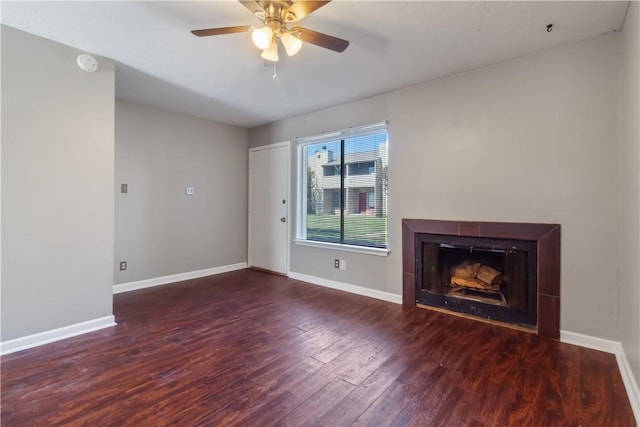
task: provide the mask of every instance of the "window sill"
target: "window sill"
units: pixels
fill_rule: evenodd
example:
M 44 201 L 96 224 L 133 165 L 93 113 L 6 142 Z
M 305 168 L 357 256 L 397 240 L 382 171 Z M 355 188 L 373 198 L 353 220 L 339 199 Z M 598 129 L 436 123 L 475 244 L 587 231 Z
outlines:
M 390 253 L 390 249 L 373 248 L 350 245 L 332 243 L 324 242 L 313 241 L 302 239 L 297 238 L 293 240 L 296 245 L 306 246 L 329 249 L 345 251 L 350 252 L 361 253 L 369 255 L 381 256 L 386 257 Z

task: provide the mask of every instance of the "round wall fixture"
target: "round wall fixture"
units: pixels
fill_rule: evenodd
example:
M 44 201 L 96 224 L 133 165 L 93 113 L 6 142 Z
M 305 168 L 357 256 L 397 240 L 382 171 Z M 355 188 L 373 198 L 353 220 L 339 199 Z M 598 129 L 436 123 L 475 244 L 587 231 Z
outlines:
M 93 72 L 97 70 L 98 66 L 97 61 L 92 55 L 86 54 L 80 54 L 77 58 L 77 63 L 80 69 L 86 72 Z

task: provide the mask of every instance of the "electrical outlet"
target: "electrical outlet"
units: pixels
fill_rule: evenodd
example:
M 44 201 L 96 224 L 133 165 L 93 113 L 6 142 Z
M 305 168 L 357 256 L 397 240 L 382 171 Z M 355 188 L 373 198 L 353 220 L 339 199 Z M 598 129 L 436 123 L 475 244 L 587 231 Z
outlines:
M 339 269 L 342 270 L 346 270 L 346 260 L 339 260 Z
M 121 261 L 120 264 L 120 270 L 122 271 L 127 270 L 127 262 L 125 261 Z
M 334 262 L 334 267 L 337 269 L 341 268 L 340 267 L 340 261 L 339 259 L 335 259 Z
M 185 194 L 188 195 L 193 195 L 195 194 L 194 187 L 192 186 L 187 186 L 185 190 Z

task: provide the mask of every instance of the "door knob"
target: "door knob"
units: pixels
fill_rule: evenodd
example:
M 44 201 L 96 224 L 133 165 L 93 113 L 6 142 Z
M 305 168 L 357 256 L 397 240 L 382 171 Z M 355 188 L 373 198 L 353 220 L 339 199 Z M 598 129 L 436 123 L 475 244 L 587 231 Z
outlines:
M 279 220 L 284 223 L 285 221 L 286 223 L 286 218 L 284 217 L 283 217 Z

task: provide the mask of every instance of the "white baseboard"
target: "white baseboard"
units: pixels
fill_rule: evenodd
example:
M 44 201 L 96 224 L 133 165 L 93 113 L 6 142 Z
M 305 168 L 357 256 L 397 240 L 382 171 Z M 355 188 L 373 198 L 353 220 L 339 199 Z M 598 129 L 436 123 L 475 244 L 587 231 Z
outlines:
M 640 425 L 640 389 L 636 381 L 623 348 L 620 344 L 620 351 L 616 353 L 616 357 L 621 374 L 636 420 L 636 424 Z
M 560 333 L 560 341 L 566 343 L 614 354 L 618 352 L 621 346 L 619 342 L 600 338 L 591 336 L 569 331 L 561 330 Z
M 67 326 L 34 334 L 6 341 L 0 342 L 0 355 L 4 355 L 57 341 L 90 332 L 98 330 L 116 325 L 114 316 L 110 315 L 104 317 L 74 324 Z
M 154 278 L 114 285 L 113 288 L 113 294 L 117 294 L 130 291 L 152 287 L 208 276 L 247 268 L 247 263 L 245 262 L 217 267 L 189 272 L 182 273 Z
M 621 343 L 617 341 L 613 341 L 573 332 L 560 330 L 560 339 L 562 342 L 614 354 L 615 355 L 620 372 L 637 424 L 640 425 L 640 389 L 631 369 L 623 347 Z
M 289 272 L 288 276 L 293 279 L 302 281 L 313 284 L 344 291 L 394 303 L 398 304 L 402 304 L 402 296 L 400 295 L 359 286 L 308 275 L 295 272 Z

